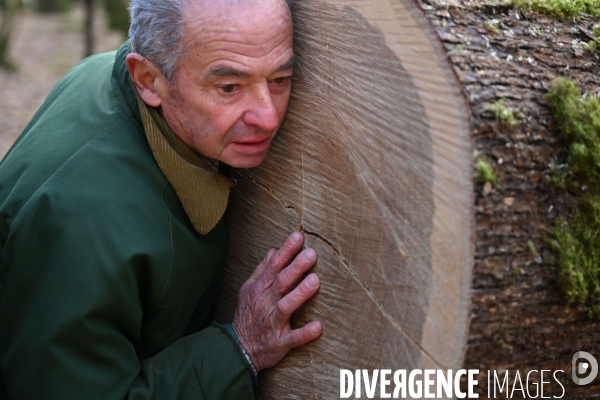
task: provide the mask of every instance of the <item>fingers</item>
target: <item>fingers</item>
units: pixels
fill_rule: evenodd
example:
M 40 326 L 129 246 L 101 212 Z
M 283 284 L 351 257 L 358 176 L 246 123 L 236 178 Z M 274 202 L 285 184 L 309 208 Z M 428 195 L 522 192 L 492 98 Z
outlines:
M 264 263 L 268 263 L 272 257 L 276 252 L 277 250 L 273 248 L 271 248 L 268 252 L 264 260 Z
M 285 295 L 296 282 L 311 268 L 315 265 L 318 256 L 314 250 L 309 248 L 299 253 L 291 264 L 278 274 L 274 282 L 274 288 L 278 294 Z
M 299 346 L 307 343 L 318 338 L 322 332 L 322 327 L 321 323 L 317 321 L 312 321 L 314 322 L 309 323 L 303 327 L 295 330 L 290 331 L 284 339 L 285 343 L 284 344 L 286 347 L 291 348 Z
M 253 281 L 257 279 L 260 275 L 262 275 L 266 267 L 275 253 L 276 249 L 271 248 L 268 252 L 265 258 L 255 269 L 249 278 L 248 281 Z
M 277 302 L 272 317 L 274 326 L 281 327 L 287 325 L 292 314 L 296 310 L 318 291 L 320 284 L 319 277 L 313 273 L 307 277 L 292 291 L 280 300 Z
M 303 245 L 304 239 L 303 235 L 299 232 L 293 232 L 286 240 L 280 249 L 273 254 L 265 270 L 265 276 L 269 282 L 270 281 L 274 280 L 277 275 L 292 259 L 299 251 Z
M 279 250 L 270 249 L 265 258 L 257 267 L 252 275 L 240 289 L 235 316 L 232 324 L 242 345 L 248 352 L 257 370 L 274 366 L 286 355 L 291 348 L 301 345 L 317 338 L 321 335 L 322 329 L 320 322 L 312 322 L 300 329 L 292 330 L 290 324 L 291 315 L 318 291 L 320 284 L 319 277 L 312 272 L 295 287 L 294 286 L 315 263 L 318 256 L 313 249 L 307 249 L 298 254 L 304 243 L 304 236 L 299 232 L 294 232 L 286 240 Z

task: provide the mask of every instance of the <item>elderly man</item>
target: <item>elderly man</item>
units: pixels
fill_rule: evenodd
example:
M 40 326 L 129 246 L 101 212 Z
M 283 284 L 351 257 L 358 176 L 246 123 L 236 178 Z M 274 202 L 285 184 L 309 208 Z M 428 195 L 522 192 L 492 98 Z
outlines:
M 271 250 L 242 288 L 234 321 L 229 326 L 211 325 L 211 311 L 219 291 L 225 242 L 224 213 L 232 182 L 215 169 L 256 167 L 263 161 L 288 105 L 293 68 L 292 23 L 288 5 L 282 0 L 132 0 L 130 40 L 115 53 L 94 56 L 77 65 L 54 89 L 0 165 L 0 399 L 252 399 L 257 372 L 277 364 L 291 348 L 315 339 L 322 333 L 319 321 L 292 331 L 289 321 L 291 314 L 318 290 L 319 280 L 315 273 L 302 278 L 317 260 L 313 249 L 302 250 L 303 236 L 293 232 L 279 250 Z

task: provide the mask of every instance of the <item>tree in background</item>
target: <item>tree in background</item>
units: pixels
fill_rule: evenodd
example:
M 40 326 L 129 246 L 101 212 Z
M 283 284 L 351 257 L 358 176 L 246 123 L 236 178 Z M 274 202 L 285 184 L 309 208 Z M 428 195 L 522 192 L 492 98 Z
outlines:
M 129 27 L 129 17 L 127 8 L 128 6 L 128 0 L 103 0 L 105 9 L 107 14 L 109 28 L 120 31 L 127 35 Z
M 128 0 L 102 0 L 107 16 L 107 21 L 109 28 L 123 32 L 125 36 L 127 36 L 129 25 L 129 17 L 127 8 Z M 86 16 L 84 29 L 85 41 L 85 55 L 86 57 L 94 53 L 94 43 L 95 39 L 93 22 L 95 18 L 95 0 L 85 0 Z
M 9 70 L 15 70 L 16 66 L 10 59 L 9 54 L 9 47 L 11 34 L 13 30 L 15 15 L 19 5 L 19 0 L 0 0 L 0 9 L 1 13 L 0 24 L 0 67 Z
M 35 9 L 41 12 L 46 13 L 60 12 L 65 11 L 71 8 L 73 4 L 73 0 L 34 0 Z
M 0 68 L 8 70 L 15 70 L 16 67 L 14 63 L 9 57 L 9 50 L 11 34 L 13 30 L 16 12 L 21 5 L 21 0 L 0 0 Z M 101 0 L 107 15 L 107 22 L 110 28 L 123 32 L 126 37 L 129 27 L 128 4 L 128 0 Z M 86 15 L 84 24 L 85 52 L 84 56 L 88 56 L 94 54 L 94 43 L 95 39 L 93 22 L 95 19 L 95 7 L 98 0 L 84 0 L 85 13 Z M 69 10 L 73 5 L 73 0 L 36 0 L 31 3 L 35 10 L 44 13 L 48 13 L 63 12 Z

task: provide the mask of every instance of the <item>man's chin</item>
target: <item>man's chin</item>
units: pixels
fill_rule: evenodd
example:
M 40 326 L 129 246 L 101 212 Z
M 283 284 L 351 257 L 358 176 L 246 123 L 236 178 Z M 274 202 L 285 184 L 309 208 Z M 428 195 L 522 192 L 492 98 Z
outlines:
M 242 169 L 254 168 L 260 166 L 266 157 L 267 153 L 266 152 L 263 154 L 247 155 L 235 157 L 234 159 L 229 160 L 223 159 L 221 161 L 235 168 L 244 168 Z

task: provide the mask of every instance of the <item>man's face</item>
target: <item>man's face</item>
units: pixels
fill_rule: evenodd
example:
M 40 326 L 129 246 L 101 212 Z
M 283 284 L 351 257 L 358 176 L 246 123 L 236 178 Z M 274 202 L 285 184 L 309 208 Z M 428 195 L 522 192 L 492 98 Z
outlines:
M 262 163 L 284 116 L 290 97 L 293 54 L 293 31 L 291 17 L 284 0 L 201 0 L 191 2 L 186 10 L 187 22 L 184 32 L 184 54 L 176 69 L 174 82 L 167 84 L 166 91 L 161 103 L 161 113 L 169 125 L 180 138 L 200 154 L 238 168 L 252 168 Z

